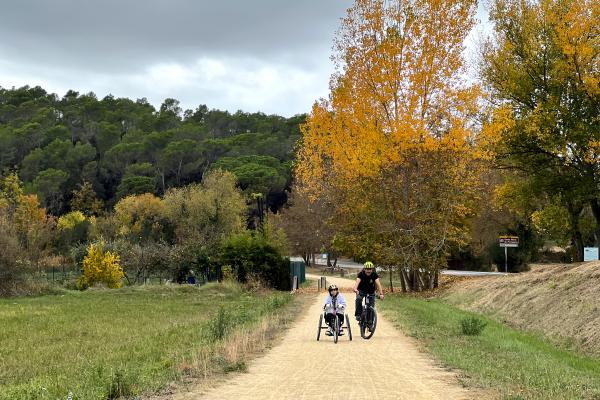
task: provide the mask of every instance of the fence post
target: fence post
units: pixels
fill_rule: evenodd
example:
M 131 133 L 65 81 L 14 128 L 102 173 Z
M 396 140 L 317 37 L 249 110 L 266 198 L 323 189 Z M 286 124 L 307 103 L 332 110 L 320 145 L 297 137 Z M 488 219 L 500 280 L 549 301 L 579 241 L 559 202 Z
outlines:
M 322 277 L 324 276 L 320 277 L 320 287 L 319 291 L 321 291 L 325 290 L 327 285 L 326 281 L 326 277 Z
M 294 275 L 293 280 L 292 288 L 293 290 L 297 290 L 298 288 L 298 276 L 296 275 Z

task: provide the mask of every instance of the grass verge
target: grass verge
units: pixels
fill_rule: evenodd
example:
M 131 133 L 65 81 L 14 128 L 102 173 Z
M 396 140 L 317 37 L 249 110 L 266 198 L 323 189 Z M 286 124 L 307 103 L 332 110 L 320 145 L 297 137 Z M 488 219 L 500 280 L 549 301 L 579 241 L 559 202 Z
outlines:
M 70 393 L 71 399 L 112 399 L 162 391 L 172 382 L 206 377 L 219 373 L 245 369 L 245 355 L 264 346 L 274 326 L 284 323 L 293 314 L 288 310 L 293 301 L 291 294 L 277 292 L 246 292 L 239 286 L 232 284 L 210 284 L 199 288 L 187 286 L 153 286 L 115 290 L 91 290 L 84 292 L 69 292 L 63 295 L 16 299 L 0 300 L 0 399 L 66 399 Z
M 534 336 L 520 332 L 483 316 L 463 311 L 436 300 L 429 300 L 399 295 L 386 297 L 386 301 L 377 303 L 386 316 L 398 327 L 421 342 L 427 350 L 445 365 L 462 371 L 465 384 L 476 387 L 490 388 L 499 393 L 501 399 L 600 399 L 600 361 L 576 355 L 556 347 L 546 341 Z M 487 325 L 479 335 L 464 335 L 461 329 L 461 322 L 470 317 L 476 317 Z

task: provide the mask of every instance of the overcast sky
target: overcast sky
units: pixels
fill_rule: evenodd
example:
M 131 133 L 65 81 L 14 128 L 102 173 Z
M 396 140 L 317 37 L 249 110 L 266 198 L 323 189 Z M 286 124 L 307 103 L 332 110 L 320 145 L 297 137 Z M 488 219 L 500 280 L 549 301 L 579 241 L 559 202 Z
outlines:
M 330 59 L 333 37 L 346 10 L 353 0 L 53 0 L 2 1 L 0 8 L 0 86 L 7 88 L 38 85 L 61 96 L 71 89 L 84 93 L 94 91 L 99 99 L 108 94 L 134 99 L 146 97 L 157 109 L 165 98 L 170 97 L 180 100 L 182 107 L 193 109 L 200 104 L 233 112 L 239 109 L 250 112 L 259 111 L 287 116 L 308 112 L 315 99 L 328 96 L 328 82 L 333 69 Z

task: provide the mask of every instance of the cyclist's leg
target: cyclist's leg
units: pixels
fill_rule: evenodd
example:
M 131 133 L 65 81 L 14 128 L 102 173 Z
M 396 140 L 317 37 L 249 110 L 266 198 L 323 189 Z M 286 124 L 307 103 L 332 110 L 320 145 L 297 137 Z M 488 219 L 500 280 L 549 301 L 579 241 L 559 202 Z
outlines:
M 327 325 L 331 327 L 333 324 L 334 315 L 331 313 L 326 313 L 325 316 L 325 320 Z
M 326 313 L 325 315 L 325 319 L 327 327 L 328 327 L 327 330 L 326 335 L 331 336 L 333 335 L 334 323 L 333 324 L 334 319 L 334 315 L 331 313 Z
M 356 294 L 355 307 L 355 317 L 359 318 L 362 313 L 362 303 L 363 297 L 360 292 Z
M 338 326 L 338 335 L 343 335 L 343 332 L 342 327 L 344 323 L 344 314 L 340 313 L 337 314 L 337 315 L 339 323 Z

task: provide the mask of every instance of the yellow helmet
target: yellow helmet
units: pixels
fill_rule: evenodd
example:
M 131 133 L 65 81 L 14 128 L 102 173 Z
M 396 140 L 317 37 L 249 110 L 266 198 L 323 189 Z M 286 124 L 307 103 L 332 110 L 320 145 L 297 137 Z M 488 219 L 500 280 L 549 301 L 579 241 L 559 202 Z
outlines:
M 374 264 L 372 262 L 368 261 L 364 263 L 364 269 L 374 269 Z

